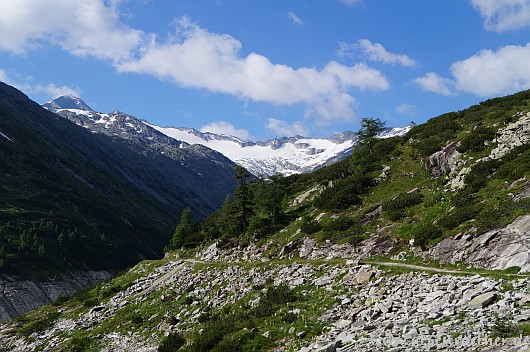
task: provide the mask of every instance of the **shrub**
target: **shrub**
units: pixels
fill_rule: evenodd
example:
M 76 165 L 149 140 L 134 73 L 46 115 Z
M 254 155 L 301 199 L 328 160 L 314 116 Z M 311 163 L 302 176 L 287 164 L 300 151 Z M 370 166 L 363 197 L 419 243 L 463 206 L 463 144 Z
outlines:
M 264 295 L 262 295 L 260 300 L 257 306 L 253 308 L 252 313 L 251 313 L 254 317 L 259 318 L 269 316 L 273 314 L 276 311 L 277 305 L 293 302 L 297 299 L 296 295 L 291 291 L 287 285 L 283 284 L 276 287 L 272 287 L 268 289 Z
M 255 335 L 249 329 L 243 329 L 224 337 L 210 352 L 227 352 L 225 351 L 236 352 L 246 350 L 245 347 L 246 342 L 251 339 Z M 259 350 L 263 349 L 254 349 L 253 347 L 252 351 Z
M 86 336 L 78 337 L 76 336 L 69 340 L 66 345 L 67 349 L 67 351 L 78 352 L 82 352 L 89 351 L 92 339 Z
M 158 347 L 157 351 L 160 352 L 174 352 L 179 350 L 186 342 L 185 338 L 179 333 L 170 333 L 169 335 L 163 338 Z
M 306 234 L 310 235 L 319 231 L 323 228 L 322 227 L 317 221 L 313 220 L 306 216 L 306 217 L 303 218 L 301 226 L 301 231 Z
M 56 312 L 48 313 L 45 317 L 34 320 L 31 320 L 23 325 L 21 329 L 21 333 L 26 336 L 32 335 L 30 334 L 35 333 L 41 332 L 51 327 L 55 320 L 59 319 L 60 313 Z
M 191 351 L 201 352 L 204 351 L 210 351 L 214 349 L 226 336 L 238 330 L 235 321 L 234 316 L 230 315 L 218 320 L 212 321 L 206 325 L 201 334 L 197 336 L 190 348 Z M 176 351 L 174 350 L 165 350 L 168 351 Z
M 399 194 L 391 199 L 384 202 L 382 206 L 384 211 L 398 211 L 418 204 L 422 202 L 424 197 L 420 192 L 414 192 L 410 193 L 403 193 Z
M 528 165 L 530 165 L 530 144 L 524 144 L 524 145 L 515 147 L 513 150 L 502 158 L 502 164 L 498 168 L 494 175 L 495 178 L 505 180 L 512 181 L 523 177 L 528 170 Z
M 370 179 L 365 176 L 357 175 L 352 175 L 345 179 L 335 181 L 332 187 L 327 187 L 315 201 L 315 206 L 318 208 L 323 210 L 336 211 L 342 210 L 354 205 L 357 205 L 361 203 L 361 198 L 358 196 L 366 191 Z
M 449 230 L 454 228 L 458 226 L 464 222 L 472 219 L 478 214 L 478 210 L 476 206 L 470 203 L 469 205 L 458 208 L 456 208 L 451 212 L 442 217 L 438 221 L 438 225 L 445 229 Z
M 444 145 L 445 141 L 441 138 L 437 136 L 432 136 L 425 139 L 419 141 L 413 144 L 414 149 L 416 150 L 421 157 L 427 157 L 442 149 Z
M 329 221 L 324 228 L 325 232 L 328 233 L 332 233 L 346 230 L 350 228 L 354 223 L 355 222 L 353 218 L 343 215 L 342 215 L 338 217 Z
M 429 241 L 430 240 L 435 239 L 441 237 L 443 233 L 441 229 L 437 226 L 430 223 L 428 223 L 423 225 L 417 229 L 415 235 L 414 233 L 414 238 L 415 244 L 423 248 L 425 248 Z
M 406 215 L 405 211 L 401 210 L 392 210 L 387 212 L 388 218 L 392 221 L 398 221 L 403 219 L 407 216 Z
M 484 150 L 485 146 L 485 142 L 491 140 L 495 137 L 495 132 L 492 128 L 483 126 L 479 126 L 472 131 L 461 139 L 460 145 L 458 149 L 459 152 L 464 153 L 468 151 L 479 151 Z
M 515 216 L 530 213 L 530 198 L 525 198 L 515 202 L 511 199 L 506 199 L 493 207 L 484 210 L 476 216 L 476 225 L 478 233 L 483 233 L 492 229 L 502 227 L 513 220 Z
M 488 180 L 492 174 L 496 171 L 500 164 L 500 160 L 486 160 L 478 163 L 474 165 L 470 172 L 464 177 L 465 188 L 474 193 L 478 192 L 479 190 L 487 184 Z

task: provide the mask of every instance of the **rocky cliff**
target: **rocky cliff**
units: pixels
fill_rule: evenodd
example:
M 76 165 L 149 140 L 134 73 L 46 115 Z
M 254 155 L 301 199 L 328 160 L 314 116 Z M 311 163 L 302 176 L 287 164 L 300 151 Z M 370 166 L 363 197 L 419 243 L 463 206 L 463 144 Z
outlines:
M 51 303 L 59 297 L 66 297 L 97 284 L 108 280 L 112 277 L 111 273 L 103 271 L 88 271 L 90 272 L 64 274 L 44 280 L 40 279 L 27 279 L 23 280 L 13 277 L 0 277 L 0 322 L 6 321 L 37 308 Z

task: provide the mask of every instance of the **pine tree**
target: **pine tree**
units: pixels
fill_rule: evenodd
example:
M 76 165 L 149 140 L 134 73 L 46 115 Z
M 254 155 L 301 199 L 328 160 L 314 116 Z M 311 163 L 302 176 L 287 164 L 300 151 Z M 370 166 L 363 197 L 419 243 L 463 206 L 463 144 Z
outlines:
M 185 242 L 187 238 L 189 238 L 193 233 L 194 228 L 192 220 L 192 213 L 191 208 L 187 207 L 183 211 L 181 215 L 180 222 L 176 227 L 174 234 L 169 243 L 165 249 L 167 251 L 181 248 Z
M 40 257 L 44 257 L 46 253 L 45 245 L 42 243 L 41 243 L 38 248 L 38 256 Z
M 250 175 L 246 169 L 238 165 L 235 170 L 235 177 L 238 183 L 234 193 L 233 214 L 233 220 L 236 230 L 239 234 L 243 233 L 248 225 L 249 220 L 252 214 L 252 195 L 249 184 Z
M 367 147 L 370 153 L 372 152 L 372 147 L 374 142 L 376 138 L 385 128 L 385 123 L 378 118 L 363 118 L 361 121 L 361 127 L 358 132 L 359 140 L 359 145 L 362 147 Z

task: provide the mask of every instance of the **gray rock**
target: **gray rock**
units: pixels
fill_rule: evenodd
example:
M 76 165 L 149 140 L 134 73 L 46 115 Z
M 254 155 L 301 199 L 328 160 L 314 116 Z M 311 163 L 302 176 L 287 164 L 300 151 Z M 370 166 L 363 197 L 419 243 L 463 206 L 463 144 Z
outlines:
M 454 172 L 460 164 L 459 163 L 461 154 L 457 151 L 457 147 L 460 145 L 460 141 L 454 141 L 447 144 L 442 150 L 435 153 L 429 156 L 428 160 L 427 169 L 433 177 L 438 177 L 448 172 Z
M 458 261 L 463 261 L 471 265 L 491 270 L 504 270 L 513 266 L 521 267 L 520 273 L 530 272 L 530 215 L 524 215 L 519 217 L 513 222 L 502 229 L 492 230 L 480 235 L 476 236 L 470 233 L 450 238 L 446 238 L 430 250 L 429 255 L 438 260 L 444 262 L 455 263 Z
M 311 238 L 305 238 L 302 244 L 299 249 L 299 254 L 300 258 L 308 258 L 311 254 L 316 244 L 316 240 Z
M 355 278 L 356 283 L 357 283 L 360 285 L 364 285 L 368 284 L 374 273 L 370 270 L 361 269 L 356 275 Z
M 494 299 L 496 295 L 494 292 L 487 292 L 489 293 L 482 294 L 474 298 L 468 303 L 468 307 L 473 309 L 482 308 L 483 308 L 490 304 Z

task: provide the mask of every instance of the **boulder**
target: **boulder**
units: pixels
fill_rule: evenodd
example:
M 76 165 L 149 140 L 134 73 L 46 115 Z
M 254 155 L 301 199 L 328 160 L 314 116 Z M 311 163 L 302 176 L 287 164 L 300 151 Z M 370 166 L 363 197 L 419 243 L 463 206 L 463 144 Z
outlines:
M 356 283 L 360 285 L 364 285 L 368 284 L 374 273 L 373 272 L 369 270 L 362 269 L 356 274 L 355 279 Z
M 305 238 L 302 244 L 299 249 L 299 254 L 300 258 L 305 258 L 303 259 L 309 258 L 316 244 L 316 240 L 311 238 Z
M 457 150 L 458 146 L 460 145 L 460 141 L 454 141 L 448 143 L 442 150 L 434 153 L 428 159 L 427 169 L 431 174 L 432 177 L 438 177 L 446 173 L 451 172 L 455 172 L 462 164 L 460 159 L 461 155 Z
M 492 303 L 496 295 L 494 292 L 487 292 L 489 293 L 482 294 L 474 298 L 468 303 L 468 307 L 472 309 L 484 308 L 485 307 Z

